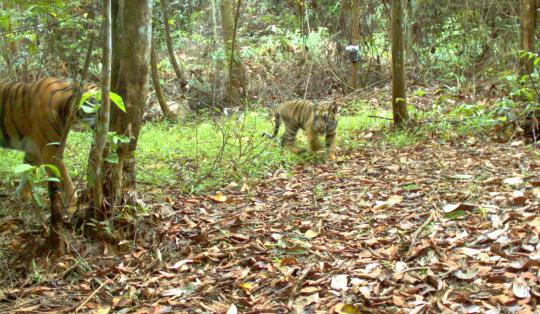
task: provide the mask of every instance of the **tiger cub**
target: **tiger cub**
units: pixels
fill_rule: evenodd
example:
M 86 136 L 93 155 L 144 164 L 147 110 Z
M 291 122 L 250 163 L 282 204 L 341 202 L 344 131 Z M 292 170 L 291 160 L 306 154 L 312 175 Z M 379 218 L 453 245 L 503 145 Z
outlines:
M 32 165 L 53 164 L 58 168 L 61 174 L 64 193 L 64 203 L 68 203 L 74 195 L 74 186 L 63 161 L 64 142 L 73 123 L 78 120 L 85 120 L 92 124 L 95 119 L 95 113 L 87 114 L 79 108 L 79 101 L 83 92 L 87 90 L 97 89 L 97 86 L 89 84 L 82 88 L 72 80 L 49 77 L 30 83 L 0 81 L 0 147 L 18 150 L 25 152 L 24 162 Z M 30 194 L 27 175 L 23 175 L 16 194 L 20 198 L 28 198 Z
M 305 152 L 306 150 L 297 146 L 295 142 L 297 132 L 300 128 L 305 131 L 311 150 L 316 153 L 320 148 L 319 136 L 325 135 L 326 155 L 329 160 L 334 160 L 335 156 L 336 144 L 335 140 L 336 136 L 338 105 L 333 102 L 325 102 L 317 103 L 307 100 L 293 100 L 284 102 L 278 105 L 274 112 L 275 126 L 272 134 L 264 133 L 267 138 L 276 138 L 282 121 L 284 122 L 286 129 L 281 142 L 282 145 L 297 154 Z

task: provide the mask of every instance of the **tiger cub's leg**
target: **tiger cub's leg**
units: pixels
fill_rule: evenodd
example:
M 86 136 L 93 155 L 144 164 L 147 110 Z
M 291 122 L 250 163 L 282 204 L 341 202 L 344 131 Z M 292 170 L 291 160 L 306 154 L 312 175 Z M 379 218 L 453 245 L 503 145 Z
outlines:
M 30 173 L 26 172 L 25 172 L 21 175 L 21 179 L 19 184 L 16 190 L 16 195 L 17 199 L 24 201 L 30 201 L 32 197 L 31 188 L 28 181 Z M 25 153 L 23 160 L 24 164 L 36 165 L 37 159 L 35 155 L 27 153 Z
M 291 127 L 287 125 L 286 124 L 286 129 L 284 134 L 282 138 L 282 146 L 283 146 L 291 151 L 296 154 L 300 154 L 306 151 L 304 150 L 306 149 L 301 148 L 296 145 L 296 137 L 299 127 L 297 126 Z
M 336 156 L 335 154 L 336 148 L 336 134 L 335 130 L 331 130 L 326 134 L 325 141 L 327 159 L 330 160 L 335 160 Z
M 306 136 L 307 138 L 312 152 L 316 152 L 320 150 L 321 147 L 319 139 L 318 133 L 316 132 L 310 128 L 309 127 L 306 131 Z

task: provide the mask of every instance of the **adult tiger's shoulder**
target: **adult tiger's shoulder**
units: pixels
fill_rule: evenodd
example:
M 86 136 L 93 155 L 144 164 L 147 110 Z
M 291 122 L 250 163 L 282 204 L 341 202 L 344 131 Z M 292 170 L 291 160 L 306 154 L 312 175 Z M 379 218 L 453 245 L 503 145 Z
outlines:
M 272 135 L 265 133 L 268 138 L 276 138 L 282 121 L 285 125 L 286 129 L 282 139 L 282 145 L 286 147 L 295 153 L 299 154 L 306 150 L 298 147 L 295 142 L 297 133 L 300 128 L 305 131 L 311 150 L 315 152 L 320 149 L 319 136 L 325 136 L 327 158 L 331 160 L 335 159 L 335 153 L 336 145 L 335 141 L 337 125 L 337 117 L 338 107 L 337 103 L 329 101 L 317 103 L 309 100 L 293 100 L 280 103 L 274 111 L 275 125 Z
M 74 192 L 73 184 L 63 162 L 63 154 L 64 144 L 72 124 L 77 120 L 88 115 L 80 110 L 79 101 L 84 89 L 71 79 L 49 77 L 30 83 L 0 81 L 0 146 L 25 152 L 24 161 L 32 165 L 53 164 L 57 166 L 62 174 L 64 191 L 67 201 L 73 196 Z M 28 193 L 26 178 L 22 179 L 17 191 L 19 196 L 24 192 Z M 93 89 L 92 85 L 88 85 L 85 89 Z

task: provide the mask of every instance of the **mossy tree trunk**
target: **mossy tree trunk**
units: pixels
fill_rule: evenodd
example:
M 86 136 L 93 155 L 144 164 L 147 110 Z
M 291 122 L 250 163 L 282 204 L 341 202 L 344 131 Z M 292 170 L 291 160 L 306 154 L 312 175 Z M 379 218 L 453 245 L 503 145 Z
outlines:
M 98 115 L 97 124 L 93 149 L 90 158 L 90 182 L 92 186 L 92 202 L 94 209 L 94 218 L 99 220 L 103 219 L 104 210 L 103 177 L 103 156 L 105 149 L 109 129 L 110 111 L 110 96 L 109 94 L 111 82 L 112 37 L 112 19 L 111 0 L 103 0 L 103 29 L 104 39 L 102 49 L 102 103 Z
M 403 126 L 408 122 L 409 118 L 407 110 L 406 93 L 405 55 L 404 46 L 403 17 L 403 5 L 402 0 L 392 0 L 391 5 L 391 12 L 392 56 L 392 93 L 393 115 L 394 124 L 399 127 Z
M 351 45 L 355 46 L 359 46 L 359 36 L 360 38 L 359 29 L 360 3 L 360 0 L 353 0 L 352 6 L 351 23 Z M 351 86 L 353 91 L 357 89 L 358 73 L 358 60 L 353 60 L 351 63 Z
M 106 163 L 106 179 L 107 185 L 106 194 L 111 205 L 117 205 L 124 201 L 124 191 L 134 189 L 136 181 L 135 162 L 134 152 L 137 147 L 138 138 L 141 128 L 147 89 L 147 80 L 149 72 L 152 29 L 151 23 L 152 13 L 152 0 L 114 0 L 113 5 L 113 48 L 111 89 L 123 98 L 126 108 L 126 114 L 115 106 L 111 106 L 110 129 L 120 135 L 129 137 L 129 144 L 119 144 L 116 150 L 118 157 L 117 163 Z
M 521 42 L 520 49 L 524 51 L 533 53 L 534 51 L 535 18 L 535 13 L 536 9 L 535 0 L 520 0 L 520 8 L 521 30 Z M 520 74 L 525 75 L 533 72 L 533 65 L 534 59 L 529 59 L 527 55 L 526 57 L 520 58 Z
M 170 62 L 173 68 L 178 81 L 179 81 L 182 92 L 186 90 L 187 82 L 182 71 L 180 66 L 177 61 L 172 40 L 171 32 L 169 22 L 170 18 L 169 17 L 169 4 L 168 0 L 160 0 L 160 2 L 162 13 L 164 29 L 165 38 L 169 59 Z
M 221 20 L 224 43 L 226 49 L 229 66 L 228 95 L 227 100 L 232 105 L 239 105 L 240 99 L 246 96 L 247 88 L 247 79 L 236 44 L 236 31 L 240 5 L 240 1 L 238 2 L 235 15 L 234 12 L 232 0 L 221 0 L 220 8 L 221 10 Z
M 174 120 L 174 115 L 168 106 L 160 84 L 159 77 L 157 62 L 157 56 L 155 44 L 155 40 L 156 39 L 152 38 L 151 57 L 151 73 L 154 89 L 156 93 L 156 97 L 165 117 L 170 120 Z

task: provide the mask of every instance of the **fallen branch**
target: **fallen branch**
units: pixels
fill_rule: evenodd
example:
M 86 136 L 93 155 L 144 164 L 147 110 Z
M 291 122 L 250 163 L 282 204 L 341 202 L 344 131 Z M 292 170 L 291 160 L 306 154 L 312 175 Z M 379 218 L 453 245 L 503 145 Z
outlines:
M 380 116 L 370 115 L 367 117 L 373 118 L 387 120 L 393 121 L 393 119 L 391 118 L 384 117 Z
M 406 256 L 408 256 L 411 254 L 413 247 L 417 240 L 417 238 L 419 235 L 427 225 L 433 221 L 435 215 L 435 211 L 432 211 L 428 219 L 413 233 L 410 245 L 407 253 Z
M 83 301 L 75 311 L 75 313 L 79 312 L 86 303 L 92 299 L 105 285 L 106 284 L 110 282 L 113 282 L 119 275 L 117 274 L 112 280 L 110 279 L 105 280 L 98 288 Z

